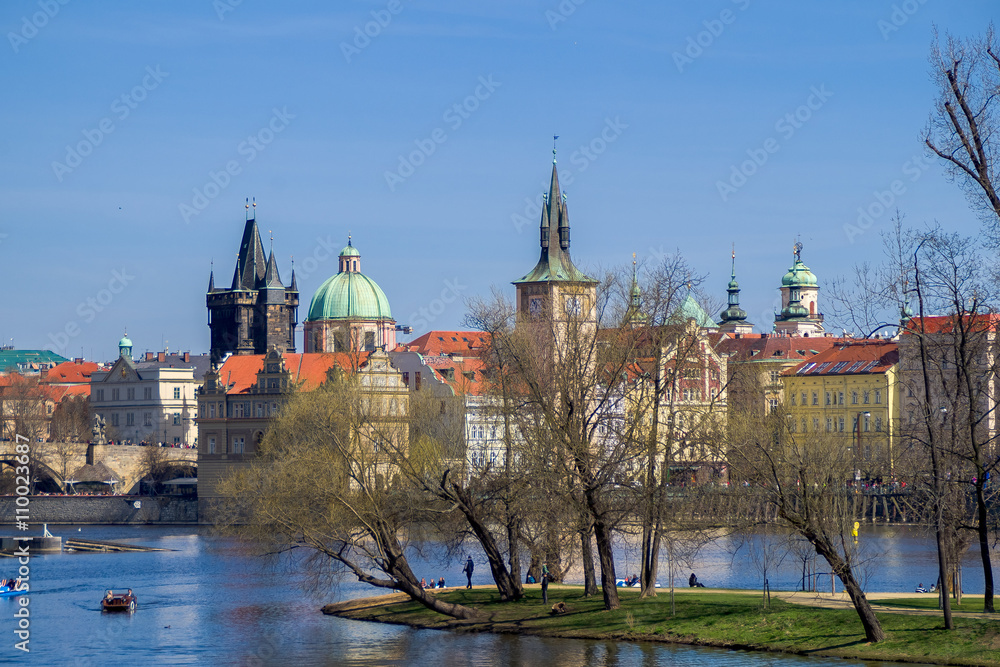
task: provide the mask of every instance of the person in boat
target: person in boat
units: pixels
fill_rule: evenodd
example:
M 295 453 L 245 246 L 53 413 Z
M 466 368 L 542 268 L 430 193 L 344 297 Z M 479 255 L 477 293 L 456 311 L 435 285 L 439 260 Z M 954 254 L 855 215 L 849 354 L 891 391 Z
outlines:
M 106 597 L 107 600 L 111 600 L 112 598 L 112 592 L 111 590 L 107 590 Z
M 917 586 L 915 590 L 916 593 L 926 593 L 928 592 L 921 582 Z
M 127 594 L 128 598 L 132 598 L 133 596 L 133 594 L 132 589 L 128 589 L 128 593 Z

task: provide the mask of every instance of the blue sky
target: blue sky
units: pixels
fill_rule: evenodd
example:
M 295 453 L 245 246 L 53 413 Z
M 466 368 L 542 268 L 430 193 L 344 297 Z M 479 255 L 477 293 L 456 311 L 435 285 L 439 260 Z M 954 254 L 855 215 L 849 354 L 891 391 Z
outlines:
M 213 260 L 218 284 L 229 284 L 243 223 L 245 197 L 256 197 L 261 232 L 272 230 L 281 274 L 287 280 L 294 255 L 304 316 L 314 290 L 337 269 L 335 253 L 351 233 L 363 256 L 363 270 L 384 288 L 397 321 L 423 330 L 460 328 L 467 300 L 523 276 L 537 261 L 537 218 L 530 205 L 548 181 L 553 133 L 560 135 L 558 160 L 573 222 L 573 256 L 581 268 L 630 263 L 633 251 L 648 265 L 679 249 L 723 302 L 732 242 L 736 244 L 743 305 L 759 329 L 768 331 L 795 236 L 804 243 L 803 258 L 824 284 L 861 260 L 880 258 L 879 230 L 888 228 L 889 212 L 852 231 L 862 209 L 877 213 L 880 199 L 918 225 L 937 220 L 948 228 L 975 235 L 980 227 L 960 191 L 923 152 L 921 137 L 934 96 L 926 62 L 934 28 L 963 36 L 981 34 L 997 12 L 995 1 L 843 0 L 835 3 L 747 0 L 698 2 L 573 0 L 276 2 L 225 0 L 84 3 L 80 0 L 10 0 L 0 5 L 0 76 L 5 102 L 0 108 L 0 258 L 8 286 L 0 297 L 0 339 L 21 348 L 49 348 L 68 356 L 109 359 L 125 326 L 138 352 L 162 349 L 208 351 L 204 294 Z

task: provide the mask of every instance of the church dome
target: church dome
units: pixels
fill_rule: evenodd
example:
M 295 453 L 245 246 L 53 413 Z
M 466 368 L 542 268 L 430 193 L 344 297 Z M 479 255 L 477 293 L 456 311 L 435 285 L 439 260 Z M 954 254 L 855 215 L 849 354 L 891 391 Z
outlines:
M 800 259 L 796 259 L 795 263 L 783 277 L 782 282 L 782 287 L 814 287 L 818 285 L 818 281 L 816 277 Z
M 360 252 L 350 244 L 340 252 L 341 268 L 339 273 L 326 280 L 315 293 L 311 302 L 306 321 L 335 320 L 379 320 L 392 318 L 389 303 L 384 293 L 374 280 L 361 273 L 357 269 L 359 260 L 345 260 L 345 258 L 360 258 Z
M 363 274 L 354 272 L 342 272 L 326 280 L 313 296 L 306 321 L 341 319 L 392 319 L 389 304 L 383 291 L 374 281 Z
M 129 348 L 133 347 L 132 341 L 128 338 L 127 334 L 121 338 L 118 344 L 119 348 L 127 347 Z

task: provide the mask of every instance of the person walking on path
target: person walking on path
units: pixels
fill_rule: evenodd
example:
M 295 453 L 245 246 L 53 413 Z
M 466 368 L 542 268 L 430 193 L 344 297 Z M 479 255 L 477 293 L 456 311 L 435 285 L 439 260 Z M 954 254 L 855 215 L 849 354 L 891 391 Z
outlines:
M 469 556 L 466 562 L 465 566 L 462 571 L 467 577 L 467 589 L 471 589 L 472 585 L 472 577 L 474 569 L 474 564 L 471 556 Z
M 547 604 L 547 592 L 549 580 L 549 576 L 547 571 L 543 571 L 541 578 L 541 588 L 543 600 L 543 604 Z

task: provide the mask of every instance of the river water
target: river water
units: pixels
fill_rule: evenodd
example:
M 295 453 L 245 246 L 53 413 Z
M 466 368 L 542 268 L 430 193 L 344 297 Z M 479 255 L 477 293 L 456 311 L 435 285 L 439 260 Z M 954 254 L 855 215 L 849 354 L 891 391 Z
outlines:
M 132 553 L 66 553 L 31 557 L 30 654 L 14 649 L 15 599 L 0 599 L 1 663 L 44 665 L 146 664 L 151 665 L 425 665 L 444 666 L 569 665 L 685 665 L 730 666 L 863 664 L 844 661 L 644 643 L 580 641 L 483 634 L 458 634 L 352 621 L 322 615 L 318 609 L 327 602 L 372 594 L 373 590 L 351 581 L 316 596 L 302 593 L 298 576 L 287 574 L 241 552 L 234 541 L 195 527 L 95 527 L 49 527 L 54 534 L 167 548 L 171 551 Z M 915 530 L 879 530 L 862 534 L 862 542 L 883 554 L 878 568 L 871 568 L 868 590 L 912 591 L 916 579 L 933 580 L 934 560 L 931 538 Z M 745 553 L 732 556 L 725 542 L 705 547 L 689 564 L 709 586 L 755 588 L 760 576 Z M 106 588 L 134 588 L 140 603 L 136 614 L 101 614 L 99 601 Z M 459 583 L 461 564 L 414 557 L 414 566 L 420 576 L 446 576 L 452 585 Z M 771 577 L 773 588 L 796 588 L 802 563 L 788 559 Z M 966 561 L 965 592 L 982 592 L 982 577 L 973 559 Z M 490 583 L 488 566 L 480 561 L 473 583 Z M 625 545 L 618 554 L 623 573 L 630 568 L 632 555 Z M 14 560 L 2 559 L 0 577 L 13 575 Z

